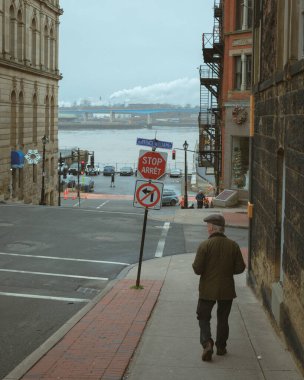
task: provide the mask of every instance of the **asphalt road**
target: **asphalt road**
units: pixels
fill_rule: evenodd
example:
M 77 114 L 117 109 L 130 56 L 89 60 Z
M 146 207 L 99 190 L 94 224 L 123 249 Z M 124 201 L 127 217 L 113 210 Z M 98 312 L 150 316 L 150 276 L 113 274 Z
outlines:
M 22 205 L 0 205 L 0 380 L 64 324 L 70 318 L 104 288 L 110 280 L 117 277 L 121 271 L 138 261 L 143 222 L 144 209 L 133 207 L 132 196 L 136 179 L 132 177 L 116 177 L 115 188 L 110 188 L 110 177 L 99 176 L 94 179 L 96 183 L 95 190 L 101 193 L 116 196 L 112 198 L 101 195 L 95 199 L 82 199 L 80 205 L 72 199 L 62 200 L 63 207 L 53 207 Z M 149 211 L 144 251 L 144 260 L 162 256 L 194 252 L 198 244 L 208 234 L 199 226 L 177 224 L 166 222 L 166 218 L 175 213 L 176 207 L 165 207 L 158 211 Z M 247 239 L 246 231 L 234 229 L 229 236 L 239 241 L 240 245 Z M 181 185 L 180 180 L 166 179 L 166 186 L 178 190 Z

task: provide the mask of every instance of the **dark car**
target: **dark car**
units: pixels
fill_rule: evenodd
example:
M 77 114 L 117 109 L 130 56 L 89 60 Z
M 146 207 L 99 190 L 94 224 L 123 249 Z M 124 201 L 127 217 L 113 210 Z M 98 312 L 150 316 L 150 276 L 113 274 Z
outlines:
M 132 176 L 134 173 L 133 169 L 131 168 L 133 167 L 122 167 L 120 170 L 120 176 Z
M 178 204 L 179 204 L 179 199 L 175 191 L 171 189 L 165 189 L 163 190 L 162 199 L 162 204 L 163 206 L 167 205 L 174 206 Z
M 78 167 L 79 169 L 79 175 L 81 172 L 81 165 L 76 162 L 71 164 L 68 170 L 68 174 L 77 175 L 78 175 Z
M 105 166 L 103 170 L 103 175 L 106 176 L 111 176 L 113 172 L 115 175 L 115 167 L 113 166 Z
M 87 193 L 89 192 L 93 192 L 94 190 L 94 182 L 92 178 L 83 176 L 83 177 L 80 178 L 79 187 L 80 191 L 83 191 Z M 78 183 L 76 186 L 77 190 L 78 188 Z
M 99 168 L 90 166 L 87 166 L 85 174 L 88 176 L 96 176 L 100 174 L 100 172 Z

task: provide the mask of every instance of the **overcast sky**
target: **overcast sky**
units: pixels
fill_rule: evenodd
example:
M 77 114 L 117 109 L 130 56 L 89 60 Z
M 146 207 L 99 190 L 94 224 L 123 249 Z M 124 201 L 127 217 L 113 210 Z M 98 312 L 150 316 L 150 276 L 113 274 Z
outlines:
M 197 67 L 202 63 L 201 38 L 202 32 L 212 32 L 213 24 L 213 0 L 59 0 L 64 12 L 60 19 L 60 70 L 64 77 L 60 83 L 59 102 L 73 102 L 82 99 L 89 99 L 94 102 L 100 101 L 105 104 L 112 103 L 166 103 L 199 105 L 199 79 Z

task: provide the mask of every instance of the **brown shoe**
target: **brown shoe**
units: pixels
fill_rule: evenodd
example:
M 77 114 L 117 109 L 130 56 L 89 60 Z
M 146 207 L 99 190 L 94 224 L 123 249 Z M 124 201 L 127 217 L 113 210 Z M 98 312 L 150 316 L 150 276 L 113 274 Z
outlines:
M 221 348 L 222 347 L 217 347 L 217 352 L 215 353 L 219 356 L 222 356 L 226 354 L 227 353 L 227 349 L 225 347 Z
M 202 359 L 204 361 L 211 361 L 213 352 L 213 343 L 212 341 L 208 341 L 205 346 L 203 350 Z

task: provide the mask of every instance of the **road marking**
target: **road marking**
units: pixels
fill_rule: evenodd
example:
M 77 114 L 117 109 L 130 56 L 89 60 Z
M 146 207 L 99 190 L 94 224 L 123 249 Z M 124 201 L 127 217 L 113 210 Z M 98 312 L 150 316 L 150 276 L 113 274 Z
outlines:
M 25 298 L 41 299 L 50 300 L 62 301 L 66 302 L 83 303 L 87 303 L 91 301 L 90 299 L 71 298 L 59 297 L 48 296 L 44 296 L 33 294 L 12 293 L 5 292 L 0 292 L 0 296 L 18 297 Z
M 84 259 L 66 258 L 58 257 L 46 256 L 34 255 L 24 254 L 6 253 L 0 252 L 0 255 L 15 256 L 26 257 L 44 259 L 60 260 L 69 261 L 84 262 L 93 263 L 109 264 L 118 265 L 127 266 L 131 265 L 129 263 L 117 262 L 108 261 L 94 260 Z
M 106 201 L 102 203 L 102 204 L 97 207 L 97 209 L 99 209 L 105 205 L 105 204 L 109 203 L 109 200 Z
M 167 234 L 168 234 L 169 229 L 170 225 L 170 222 L 165 222 L 163 226 L 163 228 L 160 239 L 158 243 L 155 255 L 155 257 L 162 257 L 163 255 L 164 248 Z
M 47 276 L 62 277 L 73 278 L 86 279 L 93 280 L 108 281 L 108 278 L 98 277 L 94 277 L 77 275 L 59 274 L 55 273 L 37 272 L 28 271 L 18 270 L 4 269 L 0 269 L 0 273 L 1 272 L 20 273 L 25 274 L 42 275 Z

